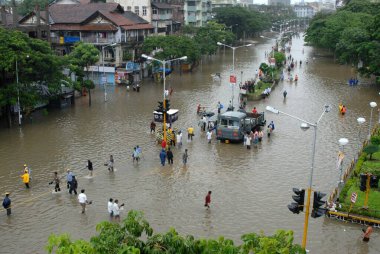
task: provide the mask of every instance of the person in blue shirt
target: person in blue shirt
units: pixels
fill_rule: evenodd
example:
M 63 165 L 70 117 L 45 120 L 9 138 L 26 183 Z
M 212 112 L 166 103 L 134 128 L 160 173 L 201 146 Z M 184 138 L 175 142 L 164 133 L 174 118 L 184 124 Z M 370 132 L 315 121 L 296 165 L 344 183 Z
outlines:
M 166 152 L 163 148 L 159 155 L 161 162 L 162 166 L 165 166 L 166 154 Z
M 7 210 L 7 214 L 8 216 L 11 215 L 11 199 L 9 197 L 10 193 L 8 192 L 6 192 L 5 195 L 5 197 L 2 204 L 4 208 L 5 209 Z

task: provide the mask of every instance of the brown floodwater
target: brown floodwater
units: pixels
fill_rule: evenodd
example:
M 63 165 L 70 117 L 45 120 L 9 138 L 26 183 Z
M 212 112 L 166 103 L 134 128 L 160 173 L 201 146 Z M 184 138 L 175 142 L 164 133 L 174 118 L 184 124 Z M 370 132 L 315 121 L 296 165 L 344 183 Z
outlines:
M 291 201 L 292 187 L 308 187 L 313 131 L 302 131 L 298 121 L 283 115 L 266 114 L 267 121 L 274 121 L 276 127 L 271 139 L 265 138 L 258 147 L 248 150 L 241 144 L 223 144 L 214 140 L 209 144 L 197 124 L 196 106 L 202 104 L 215 112 L 218 100 L 227 106 L 231 96 L 231 88 L 228 83 L 232 61 L 232 50 L 227 50 L 204 60 L 194 72 L 181 75 L 177 72 L 167 78 L 167 87 L 172 86 L 174 90 L 171 100 L 172 107 L 180 110 L 179 120 L 173 126 L 184 131 L 190 126 L 195 127 L 195 136 L 193 142 L 184 142 L 182 149 L 174 148 L 174 165 L 161 167 L 159 160 L 160 146 L 156 145 L 154 136 L 149 134 L 149 124 L 152 119 L 152 111 L 162 96 L 162 85 L 144 79 L 140 93 L 129 91 L 124 87 L 108 87 L 108 101 L 104 103 L 103 90 L 99 87 L 94 90 L 92 106 L 88 106 L 88 97 L 77 98 L 75 106 L 61 110 L 50 110 L 48 115 L 37 113 L 20 128 L 0 128 L 0 192 L 10 191 L 13 204 L 12 216 L 7 217 L 3 209 L 0 213 L 0 253 L 44 253 L 44 247 L 50 234 L 69 233 L 73 239 L 88 238 L 95 233 L 95 224 L 108 219 L 107 202 L 110 197 L 117 198 L 126 204 L 125 210 L 133 209 L 142 210 L 156 231 L 163 232 L 174 226 L 181 234 L 192 234 L 198 237 L 216 237 L 223 235 L 238 242 L 243 233 L 263 231 L 270 235 L 277 229 L 290 229 L 295 231 L 295 242 L 301 243 L 304 214 L 294 215 L 286 207 Z M 247 108 L 257 107 L 262 112 L 268 104 L 312 122 L 317 120 L 326 104 L 331 104 L 332 110 L 321 119 L 319 126 L 313 189 L 327 193 L 337 185 L 339 173 L 335 166 L 339 138 L 349 138 L 349 144 L 345 146 L 346 155 L 345 164 L 352 159 L 358 144 L 360 128 L 362 140 L 368 133 L 370 111 L 369 102 L 374 101 L 380 102 L 379 89 L 366 84 L 351 88 L 345 84 L 352 74 L 351 67 L 334 64 L 332 58 L 324 57 L 314 48 L 303 46 L 303 39 L 294 39 L 291 53 L 294 59 L 303 61 L 302 67 L 298 65 L 293 73 L 299 76 L 298 84 L 281 82 L 266 100 L 248 103 Z M 361 240 L 361 226 L 343 223 L 323 217 L 309 220 L 308 248 L 313 253 L 380 253 L 379 232 L 376 228 L 370 243 L 364 244 Z M 48 184 L 52 179 L 54 170 L 63 176 L 67 168 L 71 168 L 78 177 L 79 189 L 85 188 L 89 199 L 94 201 L 83 216 L 76 197 L 67 193 L 51 194 L 52 186 Z M 235 67 L 239 81 L 243 70 L 243 80 L 253 77 L 256 69 L 265 58 L 264 52 L 270 50 L 272 41 L 260 40 L 254 47 L 237 49 Z M 25 190 L 20 177 L 24 162 L 32 168 L 31 190 Z M 142 146 L 143 156 L 139 165 L 132 164 L 132 148 L 137 145 Z M 114 155 L 116 172 L 110 174 L 104 165 L 110 154 Z M 212 190 L 211 210 L 204 209 L 204 198 L 208 190 Z M 94 164 L 94 178 L 87 178 L 88 172 L 85 166 L 89 158 Z M 187 168 L 182 166 L 181 154 L 186 147 L 189 152 L 189 160 Z M 338 102 L 343 102 L 347 107 L 347 114 L 342 118 L 338 113 Z M 211 74 L 221 72 L 222 82 L 214 82 Z M 356 119 L 364 116 L 367 122 L 359 128 Z M 288 94 L 285 102 L 281 93 L 285 88 Z M 373 120 L 377 123 L 379 113 L 375 110 Z M 121 215 L 126 217 L 126 210 Z

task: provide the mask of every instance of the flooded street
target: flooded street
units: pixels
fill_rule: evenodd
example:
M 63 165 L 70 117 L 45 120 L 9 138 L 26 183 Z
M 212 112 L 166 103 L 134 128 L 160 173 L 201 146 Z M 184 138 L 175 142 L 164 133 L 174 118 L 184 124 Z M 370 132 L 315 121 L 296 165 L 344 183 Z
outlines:
M 191 234 L 197 237 L 216 237 L 223 235 L 239 242 L 240 237 L 243 233 L 264 231 L 268 235 L 281 228 L 295 230 L 295 243 L 301 243 L 302 238 L 304 214 L 294 215 L 286 207 L 292 200 L 292 187 L 307 188 L 310 168 L 313 130 L 303 131 L 299 128 L 301 122 L 285 116 L 266 113 L 266 122 L 274 121 L 276 128 L 270 140 L 265 137 L 259 147 L 248 150 L 241 144 L 223 144 L 214 140 L 209 144 L 197 124 L 196 106 L 200 103 L 215 112 L 218 100 L 227 107 L 231 94 L 229 78 L 232 61 L 232 51 L 222 49 L 219 54 L 204 60 L 194 72 L 181 75 L 176 72 L 167 78 L 167 87 L 172 86 L 171 107 L 180 110 L 179 120 L 173 125 L 184 131 L 192 125 L 195 129 L 194 141 L 188 143 L 184 135 L 184 146 L 180 149 L 174 148 L 174 165 L 162 167 L 159 161 L 160 146 L 155 143 L 155 137 L 149 133 L 149 124 L 153 118 L 152 112 L 162 98 L 162 86 L 145 79 L 140 92 L 126 91 L 125 87 L 108 87 L 108 101 L 104 103 L 103 90 L 99 87 L 93 91 L 92 106 L 88 106 L 88 97 L 78 98 L 74 107 L 58 111 L 50 111 L 47 116 L 39 115 L 21 128 L 0 129 L 0 193 L 10 191 L 13 204 L 12 216 L 8 217 L 3 209 L 0 213 L 0 253 L 44 253 L 43 248 L 50 233 L 69 233 L 73 239 L 88 238 L 95 233 L 95 224 L 108 219 L 107 202 L 110 197 L 117 198 L 126 204 L 126 209 L 143 210 L 148 220 L 156 231 L 166 231 L 172 226 L 182 234 Z M 379 91 L 374 86 L 362 85 L 351 87 L 345 84 L 352 74 L 351 67 L 334 64 L 331 58 L 320 57 L 316 50 L 310 47 L 302 47 L 302 39 L 294 39 L 291 53 L 295 60 L 303 60 L 302 68 L 298 65 L 294 73 L 299 75 L 298 84 L 281 82 L 266 100 L 247 103 L 247 111 L 256 106 L 260 112 L 268 105 L 312 122 L 316 121 L 322 112 L 325 104 L 331 104 L 332 110 L 321 120 L 318 130 L 314 184 L 314 190 L 329 193 L 336 185 L 340 175 L 335 165 L 339 138 L 349 138 L 349 144 L 345 146 L 346 155 L 345 164 L 352 159 L 359 142 L 357 117 L 365 117 L 367 121 L 361 128 L 361 140 L 368 134 L 370 110 L 369 101 L 380 102 Z M 380 253 L 380 243 L 374 240 L 364 245 L 361 240 L 361 226 L 342 223 L 322 217 L 317 219 L 310 218 L 307 249 L 314 253 Z M 242 70 L 244 80 L 252 78 L 260 63 L 265 61 L 264 51 L 269 51 L 273 41 L 262 39 L 255 46 L 236 50 L 235 68 L 239 83 Z M 51 194 L 53 186 L 48 184 L 53 178 L 53 172 L 57 170 L 62 177 L 70 167 L 78 177 L 79 190 L 85 188 L 88 198 L 94 202 L 83 216 L 76 197 L 67 193 Z M 32 168 L 31 190 L 25 190 L 20 177 L 24 162 Z M 132 150 L 135 145 L 142 147 L 143 157 L 139 164 L 132 164 Z M 110 154 L 114 155 L 116 172 L 110 174 L 104 165 Z M 213 190 L 211 210 L 204 210 L 204 198 L 208 190 Z M 90 179 L 86 167 L 88 158 L 94 163 L 94 177 Z M 186 147 L 189 152 L 188 166 L 183 168 L 181 156 Z M 347 106 L 347 114 L 342 118 L 338 113 L 339 101 Z M 222 82 L 214 82 L 210 74 L 221 72 Z M 281 94 L 285 88 L 288 92 L 286 102 Z M 375 230 L 372 239 L 378 239 L 379 231 Z M 375 110 L 373 121 L 378 123 L 378 114 Z M 234 96 L 237 103 L 238 88 Z M 120 217 L 127 216 L 125 210 Z M 306 57 L 310 63 L 305 64 Z

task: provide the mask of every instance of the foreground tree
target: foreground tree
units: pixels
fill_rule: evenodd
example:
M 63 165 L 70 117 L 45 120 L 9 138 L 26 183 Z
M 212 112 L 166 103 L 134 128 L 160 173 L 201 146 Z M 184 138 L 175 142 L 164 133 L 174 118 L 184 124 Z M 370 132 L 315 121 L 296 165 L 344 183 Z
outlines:
M 61 90 L 60 81 L 63 77 L 61 70 L 63 61 L 53 53 L 48 43 L 41 40 L 30 38 L 25 34 L 19 31 L 0 29 L 0 109 L 5 110 L 7 118 L 8 126 L 11 127 L 11 107 L 16 105 L 19 97 L 23 112 L 31 112 L 37 104 L 48 100 L 47 94 L 54 95 Z M 49 90 L 41 92 L 42 85 Z M 18 86 L 17 83 L 17 73 L 18 75 Z
M 242 245 L 235 245 L 232 240 L 220 236 L 217 240 L 209 239 L 195 239 L 192 235 L 182 236 L 172 228 L 166 233 L 154 233 L 148 222 L 144 218 L 142 212 L 131 210 L 121 224 L 109 222 L 103 222 L 97 225 L 98 235 L 91 238 L 90 242 L 82 240 L 72 241 L 67 234 L 58 236 L 54 235 L 50 235 L 46 249 L 50 253 L 54 253 L 61 254 L 65 253 L 78 254 L 137 254 L 141 253 L 148 254 L 197 254 L 202 253 L 213 254 L 235 254 L 266 253 L 281 254 L 285 253 L 294 254 L 306 252 L 298 245 L 293 243 L 293 231 L 278 230 L 273 236 L 268 237 L 262 234 L 249 233 L 242 236 Z
M 76 74 L 81 88 L 86 88 L 89 93 L 89 106 L 91 106 L 91 91 L 94 87 L 94 83 L 89 79 L 89 66 L 93 65 L 99 61 L 99 50 L 92 44 L 84 43 L 80 42 L 75 44 L 74 50 L 68 56 L 70 64 L 70 70 Z

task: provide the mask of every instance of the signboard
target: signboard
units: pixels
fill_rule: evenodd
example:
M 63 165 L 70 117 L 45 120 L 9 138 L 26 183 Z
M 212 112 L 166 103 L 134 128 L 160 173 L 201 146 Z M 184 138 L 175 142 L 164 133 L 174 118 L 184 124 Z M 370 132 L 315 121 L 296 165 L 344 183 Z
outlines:
M 357 197 L 357 193 L 353 192 L 351 195 L 351 201 L 352 203 L 356 203 Z
M 166 118 L 167 123 L 172 123 L 178 120 L 178 116 L 179 110 L 175 109 L 170 109 L 167 113 L 167 120 Z M 157 122 L 163 122 L 163 114 L 164 113 L 155 111 L 153 112 L 154 116 L 154 121 Z
M 232 84 L 236 84 L 236 76 L 234 75 L 230 75 L 230 83 Z

